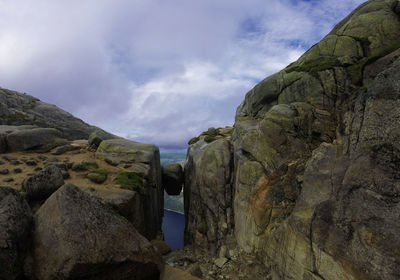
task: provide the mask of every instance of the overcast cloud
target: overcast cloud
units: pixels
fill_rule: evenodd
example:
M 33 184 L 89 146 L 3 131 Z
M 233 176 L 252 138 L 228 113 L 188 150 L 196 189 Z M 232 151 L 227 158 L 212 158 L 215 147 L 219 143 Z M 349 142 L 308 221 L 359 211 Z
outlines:
M 87 122 L 111 132 L 135 140 L 157 144 L 163 151 L 185 149 L 187 141 L 209 127 L 233 125 L 235 111 L 247 92 L 259 81 L 289 64 L 329 32 L 333 26 L 364 1 L 360 0 L 314 1 L 275 0 L 203 0 L 199 1 L 177 0 L 68 0 L 63 1 L 45 0 L 0 0 L 0 86 L 28 93 L 46 102 L 55 104 Z

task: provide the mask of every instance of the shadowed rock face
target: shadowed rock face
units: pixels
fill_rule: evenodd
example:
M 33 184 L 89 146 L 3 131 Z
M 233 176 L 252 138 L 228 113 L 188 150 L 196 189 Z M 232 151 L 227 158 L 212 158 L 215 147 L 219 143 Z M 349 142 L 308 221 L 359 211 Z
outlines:
M 234 163 L 233 179 L 234 199 L 233 203 L 235 236 L 240 247 L 248 252 L 257 252 L 274 272 L 275 279 L 396 279 L 400 277 L 399 267 L 400 251 L 398 247 L 400 234 L 398 200 L 400 189 L 398 172 L 400 164 L 399 160 L 400 120 L 399 110 L 400 76 L 400 20 L 397 0 L 371 0 L 362 5 L 340 23 L 319 43 L 314 46 L 297 61 L 278 73 L 267 78 L 250 91 L 238 109 L 232 139 Z M 186 172 L 195 178 L 204 171 L 193 165 Z M 191 145 L 189 151 L 193 154 L 199 154 L 203 147 Z M 190 204 L 200 203 L 203 199 L 191 196 Z M 205 160 L 203 155 L 194 162 Z M 196 232 L 192 229 L 190 235 L 195 236 Z M 218 201 L 213 201 L 218 205 L 224 205 Z
M 23 265 L 25 257 L 29 247 L 31 238 L 30 234 L 32 225 L 33 225 L 32 212 L 24 198 L 16 190 L 5 187 L 0 187 L 0 268 L 0 279 L 20 279 L 23 275 Z
M 161 263 L 161 258 L 159 254 L 145 238 L 140 235 L 128 220 L 117 214 L 94 197 L 82 191 L 73 185 L 67 184 L 54 193 L 43 205 L 36 214 L 35 219 L 34 246 L 35 271 L 38 279 L 159 279 L 160 274 L 159 267 Z

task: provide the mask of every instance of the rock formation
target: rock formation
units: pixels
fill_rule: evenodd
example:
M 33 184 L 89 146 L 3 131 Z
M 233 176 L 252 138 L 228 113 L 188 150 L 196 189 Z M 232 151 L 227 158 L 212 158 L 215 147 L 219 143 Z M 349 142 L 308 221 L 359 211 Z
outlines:
M 160 156 L 158 147 L 153 145 L 140 143 L 123 139 L 111 139 L 107 140 L 103 140 L 96 151 L 96 156 L 103 159 L 110 164 L 125 164 L 127 172 L 126 175 L 138 177 L 142 182 L 137 185 L 136 191 L 142 194 L 142 203 L 144 210 L 142 213 L 135 214 L 144 216 L 141 220 L 145 221 L 146 232 L 144 234 L 147 238 L 151 239 L 155 238 L 161 229 L 164 205 L 163 196 L 164 193 L 161 181 L 161 175 Z
M 185 180 L 184 195 L 186 224 L 185 233 L 185 244 L 195 244 L 197 248 L 207 249 L 215 253 L 223 243 L 223 238 L 228 234 L 232 233 L 233 225 L 233 211 L 232 206 L 233 200 L 232 177 L 232 172 L 233 160 L 230 141 L 231 128 L 226 128 L 222 129 L 211 129 L 196 139 L 189 148 L 187 160 L 185 166 Z
M 208 178 L 195 184 L 187 181 L 185 186 L 188 221 L 186 244 L 195 244 L 200 231 L 192 224 L 198 224 L 199 216 L 192 217 L 189 209 L 195 205 L 208 205 L 207 210 L 220 207 L 231 207 L 234 211 L 234 230 L 237 244 L 247 252 L 259 255 L 273 272 L 274 279 L 396 279 L 400 277 L 399 222 L 399 162 L 400 118 L 399 112 L 400 92 L 400 39 L 400 3 L 396 0 L 372 0 L 363 4 L 341 22 L 321 41 L 285 69 L 265 79 L 247 94 L 242 104 L 238 107 L 232 140 L 234 163 L 232 175 L 234 185 L 225 184 L 225 192 L 234 191 L 232 206 L 209 197 L 206 204 L 204 194 L 210 189 L 208 181 L 214 181 L 213 187 L 219 189 L 221 176 L 214 175 L 199 163 L 209 160 L 204 150 L 210 146 L 196 138 L 191 139 L 185 176 L 195 182 L 197 178 Z M 213 156 L 214 163 L 226 154 L 220 151 Z M 205 224 L 212 224 L 213 217 L 204 215 Z M 226 163 L 219 170 L 230 170 L 230 164 Z

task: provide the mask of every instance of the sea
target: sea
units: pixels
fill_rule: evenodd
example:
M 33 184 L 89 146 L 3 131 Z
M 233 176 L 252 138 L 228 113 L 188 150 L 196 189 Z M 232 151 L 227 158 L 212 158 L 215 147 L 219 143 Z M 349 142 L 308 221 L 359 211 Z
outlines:
M 184 239 L 185 217 L 184 215 L 183 192 L 177 196 L 170 196 L 164 191 L 164 215 L 163 220 L 162 229 L 166 243 L 170 246 L 172 250 L 182 249 L 184 244 Z M 187 154 L 169 153 L 161 153 L 161 164 L 164 165 L 172 163 L 179 163 L 183 165 Z
M 162 229 L 166 243 L 170 246 L 172 250 L 182 249 L 184 245 L 184 236 L 185 220 L 185 216 L 182 214 L 177 212 L 164 209 L 164 216 L 163 220 Z

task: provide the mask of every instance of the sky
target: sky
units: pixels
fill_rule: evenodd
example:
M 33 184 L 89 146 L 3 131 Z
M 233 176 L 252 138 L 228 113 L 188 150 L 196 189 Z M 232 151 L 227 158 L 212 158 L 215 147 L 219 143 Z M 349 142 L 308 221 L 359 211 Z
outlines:
M 342 19 L 364 0 L 214 0 L 41 0 L 0 0 L 0 87 L 27 93 L 45 102 L 54 104 L 89 123 L 100 127 L 112 133 L 137 141 L 159 145 L 162 152 L 186 151 L 188 140 L 211 127 L 233 126 L 236 109 L 244 99 L 246 93 L 264 78 L 284 68 L 321 39 Z

